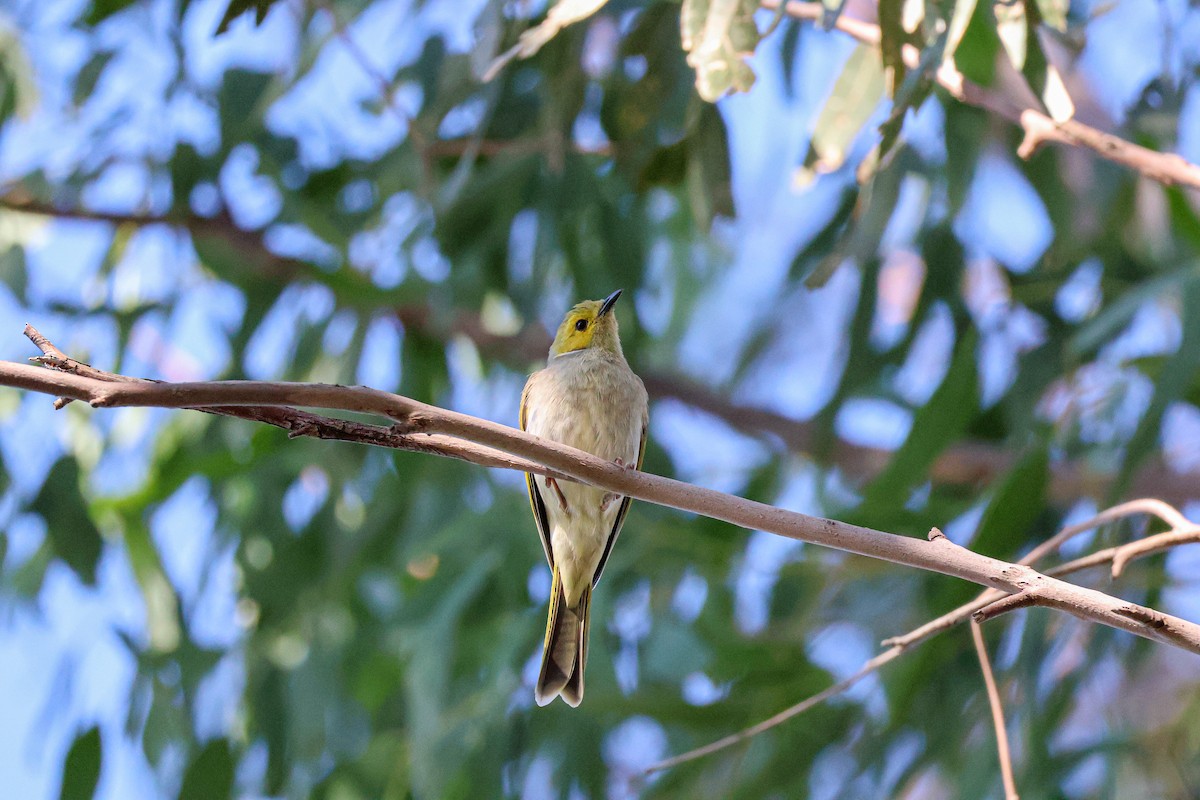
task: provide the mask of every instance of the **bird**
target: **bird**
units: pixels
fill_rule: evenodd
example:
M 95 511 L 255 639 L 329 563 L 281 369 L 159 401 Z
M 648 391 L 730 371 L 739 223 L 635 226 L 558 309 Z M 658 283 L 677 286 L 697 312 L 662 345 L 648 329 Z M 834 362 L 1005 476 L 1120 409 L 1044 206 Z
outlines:
M 550 348 L 546 367 L 530 375 L 522 393 L 519 413 L 521 429 L 536 436 L 573 447 L 628 468 L 641 469 L 645 450 L 648 424 L 648 399 L 644 384 L 628 365 L 621 347 L 617 320 L 613 308 L 622 292 L 620 288 L 604 299 L 579 302 L 566 313 Z M 525 473 L 532 511 L 552 576 L 548 618 L 541 666 L 535 689 L 535 702 L 543 707 L 559 696 L 571 707 L 578 707 L 583 697 L 591 596 L 627 515 L 631 499 L 588 485 Z

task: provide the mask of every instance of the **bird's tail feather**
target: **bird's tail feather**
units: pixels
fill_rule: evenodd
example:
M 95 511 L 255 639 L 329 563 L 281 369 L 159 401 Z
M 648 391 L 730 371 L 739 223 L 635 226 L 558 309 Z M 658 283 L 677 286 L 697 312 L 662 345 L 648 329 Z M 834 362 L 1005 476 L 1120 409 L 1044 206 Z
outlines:
M 587 586 L 574 607 L 567 606 L 559 572 L 554 568 L 549 613 L 541 668 L 535 692 L 535 699 L 539 706 L 545 706 L 560 694 L 571 707 L 577 707 L 582 700 L 584 688 L 583 677 L 586 660 L 590 599 L 591 589 Z

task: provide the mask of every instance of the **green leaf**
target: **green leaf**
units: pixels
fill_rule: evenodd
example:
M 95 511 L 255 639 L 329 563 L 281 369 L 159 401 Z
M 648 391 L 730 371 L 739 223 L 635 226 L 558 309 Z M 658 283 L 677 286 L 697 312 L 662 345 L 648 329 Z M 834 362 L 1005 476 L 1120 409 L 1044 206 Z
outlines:
M 976 0 L 955 0 L 947 28 L 947 35 L 944 58 L 955 59 L 958 47 L 969 24 L 972 19 L 976 9 Z
M 957 47 L 952 51 L 948 47 L 946 52 L 953 52 L 954 63 L 967 79 L 981 86 L 990 86 L 994 80 L 996 65 L 996 61 L 1001 45 L 991 4 L 986 2 L 975 2 L 972 8 L 970 17 Z
M 906 37 L 902 21 L 904 0 L 880 0 L 878 7 L 880 38 L 879 50 L 886 78 L 887 93 L 894 98 L 898 86 L 904 81 L 906 67 L 903 57 L 903 47 Z
M 258 26 L 262 24 L 270 8 L 277 0 L 230 0 L 216 31 L 217 35 L 225 33 L 233 22 L 247 12 L 253 10 L 255 14 L 255 25 Z
M 4 24 L 0 22 L 0 125 L 14 115 L 27 115 L 34 107 L 37 100 L 37 85 L 35 81 L 33 65 L 23 46 L 23 41 Z
M 225 73 L 218 95 L 221 124 L 222 146 L 227 149 L 241 141 L 249 138 L 249 134 L 259 126 L 261 117 L 260 102 L 272 79 L 271 74 L 240 69 L 232 69 Z
M 748 92 L 756 77 L 745 59 L 753 53 L 759 39 L 759 33 L 754 21 L 754 14 L 760 5 L 758 0 L 684 0 L 681 13 L 682 47 L 688 53 L 687 62 L 696 72 L 696 88 L 701 97 L 708 102 L 714 102 L 730 91 Z
M 98 784 L 102 762 L 102 741 L 99 727 L 95 726 L 76 737 L 67 753 L 63 764 L 61 789 L 59 795 L 60 800 L 92 800 Z
M 83 19 L 84 23 L 93 27 L 111 16 L 134 4 L 138 0 L 92 0 L 87 12 Z
M 1200 369 L 1200 284 L 1191 281 L 1183 291 L 1181 322 L 1183 335 L 1177 351 L 1171 357 L 1157 381 L 1151 403 L 1126 447 L 1121 473 L 1112 491 L 1115 496 L 1122 495 L 1134 471 L 1157 445 L 1161 430 L 1162 417 L 1170 405 L 1184 395 Z
M 1067 17 L 1069 10 L 1069 0 L 1036 0 L 1038 12 L 1042 22 L 1060 33 L 1067 31 Z
M 7 285 L 19 302 L 25 303 L 28 280 L 25 253 L 24 248 L 18 245 L 12 245 L 0 255 L 0 281 Z
M 929 401 L 916 412 L 909 435 L 902 446 L 893 455 L 887 467 L 869 486 L 864 497 L 864 507 L 872 508 L 906 503 L 910 492 L 927 479 L 928 471 L 937 457 L 947 446 L 961 437 L 978 410 L 979 394 L 976 361 L 976 335 L 970 333 L 960 338 L 951 364 L 944 379 Z
M 234 758 L 229 740 L 221 738 L 210 741 L 201 751 L 199 755 L 187 768 L 177 800 L 226 800 L 232 796 L 235 766 Z
M 162 566 L 161 559 L 147 528 L 138 518 L 127 522 L 124 539 L 126 554 L 138 583 L 146 610 L 146 631 L 149 636 L 150 649 L 159 652 L 172 652 L 178 647 L 181 639 L 180 621 L 178 615 L 178 600 L 174 589 Z
M 1040 35 L 1043 25 L 1039 4 L 1033 0 L 1025 0 L 1021 6 L 1016 6 L 1024 9 L 1023 21 L 1025 49 L 1023 63 L 1013 62 L 1021 71 L 1032 90 L 1038 95 L 1049 114 L 1057 122 L 1062 122 L 1074 116 L 1075 108 L 1058 69 L 1050 62 L 1042 46 Z
M 972 550 L 996 557 L 1003 558 L 1013 555 L 1024 540 L 1030 529 L 1045 510 L 1046 492 L 1050 477 L 1048 448 L 1043 444 L 1029 451 L 1008 474 L 988 505 L 981 520 L 978 533 L 971 544 Z
M 76 106 L 84 104 L 93 92 L 105 68 L 115 55 L 112 51 L 101 51 L 93 54 L 76 75 L 73 92 L 73 101 Z
M 88 584 L 94 584 L 96 567 L 102 551 L 102 538 L 91 518 L 87 502 L 82 494 L 78 464 L 73 458 L 63 458 L 58 461 L 51 470 L 38 494 L 31 504 L 31 509 L 42 516 L 48 527 L 48 536 L 56 553 Z
M 696 108 L 687 154 L 688 158 L 687 172 L 689 179 L 689 193 L 694 219 L 706 226 L 711 224 L 713 218 L 718 215 L 729 217 L 736 216 L 732 187 L 732 177 L 729 156 L 729 146 L 726 125 L 719 112 L 710 104 L 699 104 Z
M 829 97 L 818 116 L 805 160 L 797 181 L 802 184 L 810 182 L 819 176 L 833 172 L 841 167 L 854 140 L 877 107 L 885 92 L 885 72 L 878 53 L 874 47 L 859 45 L 846 61 Z

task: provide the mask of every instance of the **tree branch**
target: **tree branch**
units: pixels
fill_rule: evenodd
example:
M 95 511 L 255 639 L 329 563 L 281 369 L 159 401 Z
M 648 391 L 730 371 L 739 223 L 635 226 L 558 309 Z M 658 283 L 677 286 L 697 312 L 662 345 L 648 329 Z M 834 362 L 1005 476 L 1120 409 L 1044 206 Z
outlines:
M 1028 593 L 1007 594 L 990 588 L 973 600 L 904 634 L 883 640 L 881 646 L 887 649 L 866 662 L 857 673 L 810 697 L 762 722 L 714 742 L 654 764 L 644 771 L 648 774 L 706 756 L 762 733 L 849 688 L 867 675 L 896 659 L 911 648 L 963 622 L 980 610 L 1004 599 L 1012 600 L 1015 605 L 1026 606 L 1034 604 Z M 1085 521 L 1065 527 L 1053 536 L 1033 549 L 1018 564 L 1031 565 L 1057 550 L 1070 538 L 1108 523 L 1137 514 L 1152 515 L 1180 529 L 1191 527 L 1188 521 L 1177 509 L 1156 499 L 1142 498 L 1114 506 Z M 1116 547 L 1108 548 L 1047 570 L 1045 574 L 1056 577 L 1069 574 L 1112 561 L 1117 553 L 1141 543 L 1156 540 L 1158 548 L 1135 548 L 1132 559 L 1185 542 L 1167 540 L 1165 533 Z M 934 527 L 929 534 L 930 541 L 944 537 L 941 531 Z
M 1052 142 L 1088 149 L 1103 158 L 1131 169 L 1165 185 L 1181 185 L 1200 189 L 1200 167 L 1175 154 L 1157 152 L 1088 126 L 1073 119 L 1057 123 L 1044 113 L 1031 92 L 1028 98 L 1014 98 L 970 82 L 947 60 L 936 73 L 935 78 L 939 85 L 960 102 L 985 109 L 1018 125 L 1024 130 L 1025 138 L 1017 152 L 1021 158 L 1028 159 L 1043 142 Z M 878 25 L 843 14 L 837 17 L 836 27 L 861 43 L 878 47 L 881 38 Z M 782 1 L 789 16 L 801 20 L 817 21 L 825 18 L 827 11 L 821 3 L 793 0 L 762 0 L 763 8 L 777 9 Z M 910 69 L 920 68 L 921 51 L 910 45 L 904 45 L 902 57 Z
M 311 264 L 270 252 L 258 234 L 238 228 L 226 214 L 210 218 L 193 216 L 122 214 L 61 207 L 34 200 L 18 190 L 0 196 L 0 207 L 31 214 L 123 225 L 147 226 L 163 224 L 181 227 L 195 234 L 218 236 L 251 254 L 265 277 L 289 280 L 316 277 Z M 719 418 L 743 434 L 773 437 L 792 452 L 809 453 L 818 432 L 813 424 L 766 409 L 733 402 L 708 388 L 680 376 L 642 369 L 641 376 L 652 399 L 674 399 Z M 476 313 L 457 311 L 439 315 L 426 306 L 402 305 L 393 310 L 404 327 L 444 341 L 455 335 L 464 335 L 487 353 L 521 365 L 543 358 L 551 343 L 547 332 L 537 326 L 527 326 L 514 335 L 498 335 L 485 327 Z M 939 456 L 929 471 L 930 480 L 937 485 L 983 487 L 1014 466 L 1013 455 L 989 443 L 965 442 L 950 447 Z M 1130 493 L 1136 496 L 1154 495 L 1179 505 L 1197 496 L 1200 472 L 1178 473 L 1157 456 L 1139 470 L 1131 484 Z M 1081 461 L 1054 463 L 1047 493 L 1058 503 L 1071 503 L 1081 497 L 1103 495 L 1113 476 L 1095 471 Z M 830 455 L 834 463 L 849 474 L 868 481 L 889 463 L 893 452 L 840 441 Z
M 607 462 L 579 450 L 535 437 L 513 428 L 366 387 L 350 387 L 313 383 L 230 381 L 174 383 L 142 382 L 113 382 L 9 362 L 0 362 L 0 385 L 83 400 L 95 407 L 150 407 L 202 409 L 250 406 L 304 406 L 368 414 L 394 420 L 396 433 L 414 437 L 431 434 L 447 435 L 538 463 L 578 480 L 622 495 L 702 515 L 753 530 L 761 530 L 878 559 L 956 577 L 1008 593 L 1036 590 L 1043 603 L 1079 617 L 1200 654 L 1200 624 L 1139 607 L 1094 590 L 1077 586 L 1043 575 L 1024 565 L 1012 564 L 953 545 L 943 537 L 932 542 L 806 515 Z M 463 452 L 472 461 L 475 453 Z
M 990 663 L 980 624 L 973 620 L 969 626 L 984 681 L 996 735 L 998 756 L 1005 792 L 1006 800 L 1019 800 L 1013 772 L 1001 698 Z
M 439 455 L 489 467 L 521 470 L 569 481 L 575 479 L 538 463 L 453 437 L 437 434 L 405 434 L 390 426 L 381 426 L 314 414 L 285 406 L 227 406 L 204 407 L 195 409 L 206 413 L 262 423 L 285 430 L 290 438 L 306 437 L 350 442 L 406 451 Z M 52 370 L 99 381 L 118 383 L 142 383 L 151 384 L 159 382 L 110 373 L 70 358 L 30 325 L 26 325 L 24 333 L 45 355 L 29 359 Z M 58 397 L 53 405 L 59 410 L 74 398 Z

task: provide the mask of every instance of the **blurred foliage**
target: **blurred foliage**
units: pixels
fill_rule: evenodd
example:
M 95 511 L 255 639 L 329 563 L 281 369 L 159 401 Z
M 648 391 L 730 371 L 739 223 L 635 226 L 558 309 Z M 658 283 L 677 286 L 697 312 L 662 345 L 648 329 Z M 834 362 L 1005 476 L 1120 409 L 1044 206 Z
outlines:
M 146 176 L 139 198 L 97 223 L 109 242 L 98 269 L 99 300 L 31 300 L 30 238 L 0 242 L 0 290 L 55 324 L 43 332 L 81 359 L 94 344 L 73 326 L 98 324 L 115 344 L 99 367 L 168 376 L 195 333 L 193 298 L 208 291 L 221 366 L 202 377 L 356 382 L 380 373 L 376 331 L 397 335 L 397 392 L 511 422 L 540 328 L 573 301 L 624 287 L 623 344 L 638 371 L 772 406 L 786 380 L 825 381 L 810 454 L 789 452 L 771 435 L 740 441 L 749 461 L 726 471 L 736 492 L 773 503 L 806 480 L 822 513 L 916 536 L 937 525 L 995 557 L 1014 558 L 1048 535 L 1074 504 L 1050 491 L 1057 473 L 1090 469 L 1119 478 L 1093 491 L 1101 506 L 1124 493 L 1138 466 L 1165 457 L 1164 419 L 1200 403 L 1196 199 L 1081 153 L 1052 148 L 1017 162 L 1018 131 L 936 91 L 931 76 L 946 55 L 985 88 L 1009 65 L 1054 114 L 1063 104 L 1043 43 L 1069 41 L 1088 21 L 1065 3 L 881 2 L 882 50 L 849 48 L 815 109 L 807 155 L 773 167 L 828 198 L 804 223 L 779 215 L 778 225 L 809 232 L 790 248 L 766 309 L 721 303 L 739 248 L 728 120 L 750 107 L 705 103 L 754 83 L 748 54 L 768 46 L 783 59 L 782 103 L 797 100 L 799 67 L 825 34 L 787 17 L 760 42 L 774 15 L 740 0 L 563 2 L 552 32 L 529 47 L 530 4 L 488 1 L 479 9 L 473 50 L 431 32 L 412 58 L 383 71 L 351 43 L 374 5 L 232 0 L 213 13 L 202 47 L 253 43 L 254 25 L 290 18 L 296 40 L 285 69 L 238 60 L 208 84 L 188 68 L 182 28 L 202 4 L 93 0 L 70 26 L 86 50 L 67 96 L 71 113 L 98 118 L 86 156 L 12 179 L 4 197 L 77 217 L 114 170 L 132 166 Z M 65 567 L 91 586 L 105 557 L 117 558 L 134 578 L 145 609 L 144 626 L 116 631 L 135 668 L 123 733 L 138 742 L 166 797 L 467 798 L 521 795 L 691 797 L 989 797 L 1001 792 L 986 704 L 966 631 L 952 631 L 908 654 L 858 690 L 736 748 L 645 780 L 637 768 L 762 720 L 854 670 L 881 638 L 908 630 L 971 596 L 971 586 L 810 548 L 777 552 L 768 570 L 743 531 L 636 503 L 596 598 L 587 699 L 582 708 L 533 708 L 531 687 L 544 617 L 543 559 L 519 479 L 428 457 L 301 439 L 224 418 L 182 413 L 123 417 L 71 406 L 63 412 L 65 451 L 35 492 L 0 477 L 0 554 L 18 517 L 42 521 L 46 537 L 21 559 L 1 554 L 3 602 L 36 609 L 49 570 Z M 1022 797 L 1195 796 L 1198 683 L 1159 680 L 1174 655 L 1038 610 L 989 625 L 1016 746 Z M 135 156 L 121 141 L 130 108 L 98 99 L 123 58 L 118 27 L 163 11 L 170 80 L 150 92 L 214 118 L 212 138 L 162 134 Z M 320 150 L 273 122 L 272 110 L 305 88 L 332 51 L 379 86 L 358 110 L 393 139 L 373 148 Z M 998 159 L 1028 185 L 1054 227 L 1045 252 L 1033 267 L 990 259 L 962 219 L 982 158 Z M 225 562 L 235 604 L 219 637 L 202 628 L 212 594 L 183 584 L 159 518 L 186 496 L 213 512 L 210 554 L 193 557 L 201 586 L 217 585 Z M 909 433 L 878 475 L 839 467 L 863 403 L 904 416 Z M 0 121 L 10 133 L 37 100 L 28 33 L 0 19 Z M 119 290 L 130 244 L 165 225 L 180 233 L 161 270 L 184 275 L 172 290 L 130 298 Z M 1175 66 L 1178 89 L 1130 110 L 1124 133 L 1153 148 L 1169 150 L 1196 62 Z M 73 741 L 62 767 L 62 797 L 90 797 L 114 739 L 93 726 Z M 941 455 L 961 446 L 990 448 L 997 468 L 982 481 L 930 482 L 930 471 Z M 1157 559 L 1132 569 L 1118 591 L 1154 603 L 1178 580 Z M 697 479 L 703 470 L 652 437 L 645 469 Z M 134 480 L 104 489 L 132 426 L 144 425 Z M 761 630 L 743 620 L 743 583 L 774 579 Z M 691 338 L 736 349 L 731 369 L 685 356 Z M 907 135 L 916 108 L 939 119 L 933 151 Z M 796 358 L 822 341 L 838 352 L 824 379 Z M 236 711 L 212 727 L 213 684 L 236 696 Z M 486 84 L 478 78 L 510 46 L 518 56 Z M 1147 319 L 1167 329 L 1165 344 L 1142 345 Z M 808 315 L 840 328 L 822 339 L 803 326 Z M 844 320 L 813 313 L 823 300 L 846 305 Z M 1141 530 L 1126 524 L 1096 537 L 1106 544 Z M 906 43 L 922 53 L 915 69 L 900 58 Z M 242 184 L 269 200 L 246 204 Z M 1158 712 L 1136 714 L 1125 694 Z M 283 338 L 272 360 L 255 355 Z

